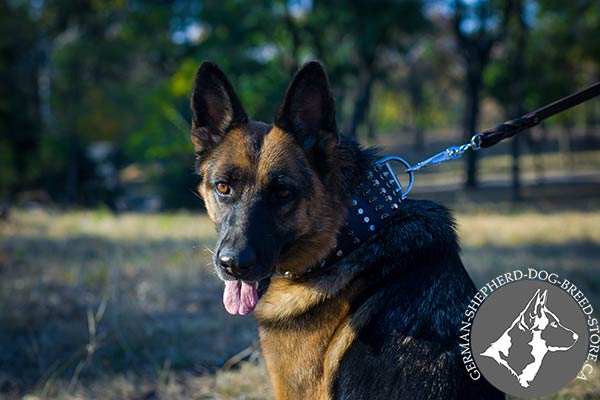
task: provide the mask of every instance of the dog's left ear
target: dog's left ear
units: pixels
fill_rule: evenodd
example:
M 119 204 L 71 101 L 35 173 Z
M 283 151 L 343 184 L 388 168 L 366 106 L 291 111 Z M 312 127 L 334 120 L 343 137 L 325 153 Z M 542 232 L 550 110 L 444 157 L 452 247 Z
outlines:
M 317 61 L 312 61 L 307 63 L 297 72 L 287 90 L 284 98 L 278 110 L 275 120 L 275 125 L 288 132 L 293 134 L 306 153 L 318 157 L 323 156 L 327 158 L 331 155 L 339 139 L 339 134 L 336 123 L 336 114 L 335 101 L 327 75 L 321 63 Z

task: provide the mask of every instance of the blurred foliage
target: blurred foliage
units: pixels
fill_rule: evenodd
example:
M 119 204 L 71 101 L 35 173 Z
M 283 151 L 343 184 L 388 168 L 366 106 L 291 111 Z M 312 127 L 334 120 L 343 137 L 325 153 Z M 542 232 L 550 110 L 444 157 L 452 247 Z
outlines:
M 101 204 L 116 207 L 117 199 L 130 193 L 132 184 L 117 177 L 120 170 L 134 164 L 153 188 L 161 193 L 164 207 L 196 207 L 202 204 L 192 193 L 196 184 L 191 146 L 189 142 L 189 95 L 195 71 L 202 60 L 214 60 L 226 71 L 251 117 L 270 122 L 292 74 L 306 59 L 317 58 L 325 62 L 338 102 L 340 126 L 348 133 L 373 136 L 381 132 L 398 131 L 414 134 L 417 148 L 423 148 L 425 130 L 457 124 L 465 69 L 452 33 L 453 2 L 414 0 L 340 1 L 298 0 L 224 0 L 190 1 L 0 0 L 0 199 L 11 202 L 40 189 L 53 201 L 91 206 Z M 515 7 L 527 21 L 527 47 L 517 55 L 523 59 L 523 106 L 531 109 L 598 78 L 600 57 L 600 1 L 523 0 L 523 7 Z M 514 99 L 514 92 L 507 89 L 514 80 L 514 28 L 493 51 L 493 60 L 485 72 L 485 93 L 507 108 Z M 91 150 L 96 143 L 110 143 L 110 151 L 98 157 Z M 467 13 L 462 30 L 474 29 Z
M 582 84 L 600 79 L 600 42 L 594 38 L 600 37 L 600 3 L 592 1 L 577 1 L 569 2 L 550 0 L 533 1 L 529 0 L 521 0 L 522 7 L 520 11 L 524 20 L 527 44 L 524 52 L 511 57 L 515 46 L 518 27 L 517 22 L 513 20 L 509 31 L 507 43 L 504 47 L 506 56 L 499 59 L 488 69 L 486 78 L 487 86 L 492 95 L 505 106 L 514 101 L 514 93 L 508 89 L 518 81 L 525 86 L 523 102 L 526 109 L 533 109 L 581 88 Z M 510 65 L 516 57 L 521 58 L 523 63 L 523 74 L 527 79 L 514 79 L 514 67 Z M 561 114 L 561 118 L 578 114 Z M 533 12 L 544 18 L 534 18 Z

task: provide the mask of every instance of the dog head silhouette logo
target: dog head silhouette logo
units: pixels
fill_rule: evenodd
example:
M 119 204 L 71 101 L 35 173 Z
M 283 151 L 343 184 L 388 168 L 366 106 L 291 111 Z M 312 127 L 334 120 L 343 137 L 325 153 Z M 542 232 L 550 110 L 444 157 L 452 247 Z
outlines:
M 527 305 L 498 339 L 489 346 L 481 355 L 492 358 L 499 364 L 505 367 L 517 378 L 520 385 L 526 388 L 535 377 L 542 366 L 544 359 L 548 353 L 559 351 L 566 351 L 572 348 L 580 337 L 576 332 L 564 326 L 556 315 L 546 307 L 548 291 L 538 289 Z M 526 342 L 531 346 L 530 356 L 534 359 L 520 371 L 516 371 L 510 364 L 510 352 L 512 348 L 519 348 L 513 345 L 514 340 L 530 339 Z
M 481 305 L 473 321 L 470 343 L 474 360 L 484 377 L 501 390 L 512 395 L 520 397 L 537 397 L 552 393 L 569 383 L 577 375 L 583 364 L 588 348 L 588 332 L 585 318 L 574 299 L 558 287 L 539 281 L 521 281 L 504 286 L 490 294 Z

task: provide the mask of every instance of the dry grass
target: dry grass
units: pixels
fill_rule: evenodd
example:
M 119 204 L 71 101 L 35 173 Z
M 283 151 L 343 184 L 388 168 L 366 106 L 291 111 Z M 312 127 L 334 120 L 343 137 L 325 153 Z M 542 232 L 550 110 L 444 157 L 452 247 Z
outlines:
M 9 221 L 0 223 L 0 398 L 28 398 L 87 399 L 271 399 L 268 381 L 258 352 L 249 351 L 249 356 L 230 370 L 221 369 L 228 359 L 250 346 L 256 348 L 257 330 L 252 317 L 228 317 L 221 305 L 221 286 L 209 265 L 214 238 L 213 228 L 205 216 L 187 213 L 144 215 L 129 214 L 117 216 L 102 211 L 60 212 L 16 210 Z M 464 249 L 464 261 L 476 283 L 482 283 L 499 272 L 532 265 L 562 272 L 578 283 L 596 305 L 600 304 L 600 210 L 545 213 L 529 209 L 505 211 L 492 214 L 477 209 L 473 212 L 461 212 L 457 215 Z M 595 381 L 584 385 L 576 381 L 552 399 L 591 398 L 599 392 L 600 378 L 596 373 Z
M 515 247 L 544 244 L 549 245 L 554 244 L 558 245 L 568 242 L 583 242 L 600 243 L 600 213 L 564 212 L 544 215 L 537 212 L 529 211 L 498 215 L 479 211 L 472 214 L 466 214 L 462 213 L 457 216 L 460 237 L 463 244 L 468 247 L 493 246 L 508 246 Z
M 214 228 L 206 216 L 187 212 L 152 214 L 130 214 L 115 215 L 106 210 L 94 211 L 78 211 L 66 213 L 39 209 L 33 209 L 28 211 L 18 210 L 12 213 L 14 217 L 0 225 L 0 234 L 5 237 L 42 237 L 50 239 L 58 239 L 75 236 L 90 236 L 101 237 L 113 240 L 174 240 L 211 241 L 214 237 Z

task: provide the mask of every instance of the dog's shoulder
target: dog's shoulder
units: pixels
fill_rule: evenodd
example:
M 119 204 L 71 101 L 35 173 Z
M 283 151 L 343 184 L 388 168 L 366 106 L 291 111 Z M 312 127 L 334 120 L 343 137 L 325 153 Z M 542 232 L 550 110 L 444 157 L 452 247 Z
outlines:
M 433 245 L 445 245 L 449 246 L 453 249 L 458 250 L 458 240 L 456 232 L 456 224 L 451 211 L 442 205 L 428 200 L 416 200 L 408 199 L 400 203 L 399 210 L 395 219 L 396 223 L 392 225 L 391 230 L 392 235 L 403 240 L 410 239 L 409 242 L 415 242 L 414 244 L 421 247 L 425 247 Z
M 401 202 L 398 210 L 390 220 L 370 242 L 350 256 L 351 261 L 357 260 L 360 269 L 368 270 L 369 273 L 377 275 L 398 274 L 413 274 L 431 273 L 438 269 L 448 269 L 453 271 L 462 268 L 462 264 L 460 260 L 460 248 L 454 219 L 449 209 L 439 204 L 429 201 L 408 199 Z M 421 277 L 428 281 L 428 277 Z

